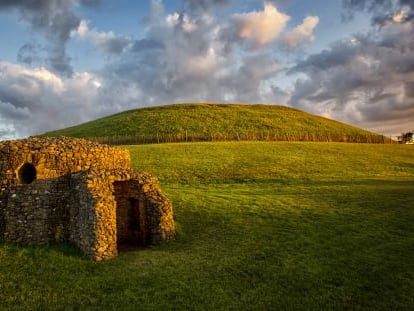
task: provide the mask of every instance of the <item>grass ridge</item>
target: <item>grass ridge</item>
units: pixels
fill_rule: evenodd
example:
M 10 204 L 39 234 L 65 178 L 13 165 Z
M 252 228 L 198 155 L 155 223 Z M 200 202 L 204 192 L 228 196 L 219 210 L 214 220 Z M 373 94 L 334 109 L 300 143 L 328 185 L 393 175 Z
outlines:
M 257 104 L 237 104 L 203 103 L 193 104 L 187 103 L 143 108 L 126 111 L 75 126 L 45 133 L 41 136 L 64 136 L 88 138 L 102 143 L 119 144 L 132 144 L 178 142 L 215 141 L 310 141 L 333 142 L 377 143 L 389 143 L 390 139 L 378 134 L 367 131 L 344 123 L 307 113 L 294 108 L 284 106 Z

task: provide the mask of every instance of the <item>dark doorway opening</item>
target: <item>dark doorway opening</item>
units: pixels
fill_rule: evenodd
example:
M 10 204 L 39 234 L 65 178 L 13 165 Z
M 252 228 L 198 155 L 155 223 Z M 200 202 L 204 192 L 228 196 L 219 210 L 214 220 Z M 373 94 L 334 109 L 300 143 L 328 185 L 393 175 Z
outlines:
M 145 218 L 145 212 L 144 203 L 137 192 L 137 189 L 132 182 L 116 182 L 114 184 L 116 207 L 117 244 L 119 253 L 120 252 L 139 249 L 147 245 L 147 226 Z
M 36 169 L 34 165 L 30 163 L 24 163 L 20 168 L 18 172 L 18 177 L 21 184 L 31 184 L 35 179 L 36 181 L 37 174 Z
M 134 244 L 138 244 L 141 243 L 140 238 L 140 216 L 138 200 L 134 198 L 129 198 L 128 201 L 128 216 L 127 220 L 128 232 L 128 240 Z

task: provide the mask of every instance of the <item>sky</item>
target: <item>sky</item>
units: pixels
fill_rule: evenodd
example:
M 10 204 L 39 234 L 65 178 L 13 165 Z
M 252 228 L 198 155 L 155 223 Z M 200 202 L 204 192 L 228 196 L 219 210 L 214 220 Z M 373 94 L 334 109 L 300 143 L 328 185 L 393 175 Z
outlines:
M 261 103 L 285 105 L 387 135 L 395 135 L 414 129 L 414 0 L 267 0 L 117 0 L 0 0 L 0 139 L 20 138 L 74 125 L 125 110 L 158 105 L 189 102 Z

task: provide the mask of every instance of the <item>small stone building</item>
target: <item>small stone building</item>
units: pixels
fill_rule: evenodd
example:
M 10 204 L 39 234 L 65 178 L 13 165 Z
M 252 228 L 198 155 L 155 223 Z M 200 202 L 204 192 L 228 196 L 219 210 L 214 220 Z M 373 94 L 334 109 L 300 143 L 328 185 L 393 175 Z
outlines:
M 82 250 L 87 256 L 99 261 L 116 256 L 123 245 L 132 246 L 145 246 L 172 239 L 175 233 L 171 201 L 160 192 L 157 179 L 146 173 L 138 173 L 132 169 L 128 151 L 80 139 L 62 137 L 60 138 L 30 138 L 22 140 L 6 141 L 0 142 L 0 241 L 27 244 L 43 244 L 55 241 L 70 241 Z

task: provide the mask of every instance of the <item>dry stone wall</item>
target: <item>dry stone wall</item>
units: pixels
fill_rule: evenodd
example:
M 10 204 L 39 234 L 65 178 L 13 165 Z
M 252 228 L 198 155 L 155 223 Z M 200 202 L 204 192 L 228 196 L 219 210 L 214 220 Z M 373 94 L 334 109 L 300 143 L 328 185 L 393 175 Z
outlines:
M 172 203 L 166 196 L 161 193 L 157 179 L 146 173 L 138 173 L 131 169 L 127 170 L 98 171 L 94 170 L 88 172 L 87 181 L 88 193 L 90 193 L 95 203 L 96 214 L 94 240 L 87 252 L 91 252 L 92 256 L 100 260 L 110 258 L 116 256 L 117 252 L 117 247 L 124 237 L 128 237 L 129 242 L 137 243 L 137 245 L 154 245 L 164 241 L 173 239 L 175 234 L 175 228 L 173 218 Z M 128 209 L 135 210 L 136 219 L 135 223 L 140 225 L 141 232 L 138 237 L 131 236 L 127 233 L 129 224 L 128 220 L 134 220 L 128 213 Z M 81 248 L 88 247 L 87 245 L 82 245 Z M 137 204 L 131 207 L 131 203 Z M 120 215 L 120 219 L 116 218 Z
M 19 170 L 24 164 L 29 163 L 33 165 L 36 169 L 36 178 L 40 179 L 55 178 L 64 175 L 86 170 L 92 167 L 96 170 L 126 169 L 130 167 L 130 157 L 128 151 L 120 148 L 116 148 L 92 142 L 84 139 L 62 138 L 49 138 L 32 138 L 21 140 L 13 140 L 0 142 L 0 183 L 2 187 L 24 183 L 19 178 Z
M 69 217 L 68 199 L 69 195 L 69 178 L 62 177 L 58 179 L 41 180 L 31 187 L 18 187 L 11 190 L 7 200 L 7 207 L 3 212 L 3 219 L 6 220 L 3 232 L 6 240 L 27 244 L 43 244 L 53 240 L 58 241 L 67 240 L 69 231 L 67 224 Z
M 129 153 L 125 150 L 90 142 L 82 139 L 60 138 L 30 138 L 25 140 L 0 142 L 0 240 L 25 244 L 41 244 L 53 241 L 70 241 L 79 247 L 87 256 L 97 260 L 110 259 L 118 254 L 119 244 L 125 242 L 140 245 L 154 244 L 174 238 L 175 231 L 171 201 L 161 193 L 157 179 L 148 174 L 135 172 L 131 167 Z

